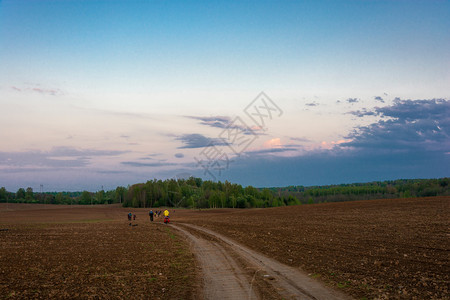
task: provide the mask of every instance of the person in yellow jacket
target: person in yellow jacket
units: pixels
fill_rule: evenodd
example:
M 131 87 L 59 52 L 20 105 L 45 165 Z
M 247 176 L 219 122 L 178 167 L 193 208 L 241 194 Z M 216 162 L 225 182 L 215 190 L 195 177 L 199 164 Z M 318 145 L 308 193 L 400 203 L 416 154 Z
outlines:
M 163 214 L 164 214 L 164 223 L 167 224 L 170 222 L 169 215 L 169 211 L 166 209 Z

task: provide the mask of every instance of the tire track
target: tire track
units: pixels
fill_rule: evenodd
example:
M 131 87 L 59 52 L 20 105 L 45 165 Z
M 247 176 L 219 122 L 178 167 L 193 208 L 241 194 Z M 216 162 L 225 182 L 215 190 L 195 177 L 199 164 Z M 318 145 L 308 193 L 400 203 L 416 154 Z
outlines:
M 202 284 L 203 288 L 202 294 L 205 299 L 228 299 L 232 300 L 239 299 L 260 299 L 251 288 L 251 285 L 246 275 L 246 273 L 236 261 L 229 256 L 223 246 L 218 243 L 209 241 L 203 238 L 193 234 L 186 230 L 177 226 L 172 226 L 184 234 L 191 243 L 191 246 L 202 270 L 203 280 Z
M 200 264 L 203 274 L 203 290 L 205 299 L 295 299 L 351 299 L 350 297 L 339 292 L 326 287 L 319 282 L 312 279 L 297 269 L 280 263 L 257 252 L 239 244 L 224 236 L 210 230 L 190 224 L 183 223 L 171 226 L 183 233 L 191 242 L 195 254 Z M 247 269 L 258 270 L 251 276 L 247 273 Z M 270 285 L 271 289 L 266 288 L 262 285 Z

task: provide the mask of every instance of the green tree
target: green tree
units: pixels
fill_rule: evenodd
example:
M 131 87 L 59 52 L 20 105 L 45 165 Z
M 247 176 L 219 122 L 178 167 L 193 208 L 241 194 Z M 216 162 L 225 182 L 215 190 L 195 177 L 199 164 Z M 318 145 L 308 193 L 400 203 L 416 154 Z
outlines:
M 59 192 L 55 197 L 55 203 L 58 204 L 62 204 L 63 202 L 64 197 L 62 192 Z
M 115 191 L 115 201 L 118 203 L 122 203 L 124 201 L 126 193 L 126 188 L 124 187 L 117 187 Z
M 101 190 L 97 192 L 95 196 L 95 203 L 98 204 L 104 204 L 105 202 L 105 191 L 103 190 Z
M 246 200 L 243 196 L 239 196 L 237 199 L 237 204 L 236 202 L 237 208 L 246 208 Z
M 83 191 L 80 197 L 80 204 L 91 204 L 92 202 L 92 198 L 91 193 L 87 191 Z
M 17 192 L 16 193 L 16 198 L 17 202 L 18 200 L 22 200 L 25 199 L 25 189 L 23 188 L 19 188 Z
M 34 196 L 33 198 L 33 189 L 30 187 L 29 187 L 26 189 L 25 198 L 28 202 L 29 201 L 33 200 Z
M 0 202 L 6 202 L 7 200 L 7 192 L 5 188 L 6 187 L 1 187 L 0 190 Z

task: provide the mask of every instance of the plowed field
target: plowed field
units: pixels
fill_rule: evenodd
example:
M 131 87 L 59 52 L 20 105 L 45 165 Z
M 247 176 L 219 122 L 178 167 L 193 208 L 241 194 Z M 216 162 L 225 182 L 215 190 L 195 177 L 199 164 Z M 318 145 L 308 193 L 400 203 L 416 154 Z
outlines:
M 215 210 L 170 210 L 172 224 L 186 228 L 182 223 L 191 223 L 218 233 L 282 263 L 306 271 L 310 276 L 358 299 L 448 299 L 450 288 L 450 197 L 378 200 L 250 210 L 219 209 Z M 129 210 L 115 206 L 84 207 L 0 204 L 0 299 L 91 298 L 112 298 L 181 299 L 198 298 L 199 285 L 202 281 L 192 251 L 181 232 L 161 223 L 162 216 L 150 224 L 147 214 L 148 209 L 131 209 L 137 216 L 131 227 L 125 217 Z M 270 294 L 262 294 L 263 299 L 272 299 Z
M 191 223 L 208 228 L 288 265 L 301 268 L 309 273 L 311 277 L 318 278 L 333 286 L 357 298 L 422 299 L 448 299 L 450 288 L 450 197 L 376 200 L 264 209 L 246 210 L 209 210 L 186 213 L 180 213 L 177 221 Z
M 74 207 L 35 205 L 10 205 L 2 204 L 0 211 L 0 299 L 47 299 L 51 298 L 70 299 L 76 298 L 91 299 L 189 299 L 194 297 L 195 269 L 193 256 L 184 240 L 172 228 L 158 224 L 150 224 L 144 210 L 137 210 L 137 219 L 130 226 L 126 216 L 127 210 L 117 207 Z

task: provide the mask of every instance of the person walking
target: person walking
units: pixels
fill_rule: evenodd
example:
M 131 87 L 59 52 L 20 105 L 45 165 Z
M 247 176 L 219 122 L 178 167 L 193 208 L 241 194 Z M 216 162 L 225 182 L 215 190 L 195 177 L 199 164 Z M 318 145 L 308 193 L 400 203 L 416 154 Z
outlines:
M 153 222 L 153 216 L 154 214 L 152 210 L 151 209 L 149 213 L 150 221 Z
M 169 213 L 170 212 L 166 209 L 164 212 L 164 223 L 167 224 L 170 222 Z

